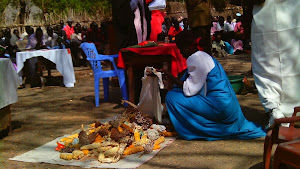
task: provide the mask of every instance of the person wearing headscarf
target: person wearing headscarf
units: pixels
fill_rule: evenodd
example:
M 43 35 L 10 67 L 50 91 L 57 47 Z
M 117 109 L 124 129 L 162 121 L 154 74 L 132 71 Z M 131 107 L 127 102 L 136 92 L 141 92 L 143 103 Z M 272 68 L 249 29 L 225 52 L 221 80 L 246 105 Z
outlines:
M 181 138 L 188 140 L 193 140 L 197 139 L 210 141 L 213 140 L 236 139 L 253 139 L 266 136 L 262 128 L 252 122 L 248 121 L 244 116 L 235 93 L 222 66 L 215 59 L 205 52 L 203 52 L 203 46 L 207 44 L 201 38 L 195 38 L 196 36 L 190 31 L 182 31 L 175 38 L 176 44 L 182 54 L 187 60 L 187 69 L 184 75 L 179 80 L 164 70 L 163 71 L 176 85 L 172 90 L 168 92 L 165 101 L 170 119 L 176 131 Z

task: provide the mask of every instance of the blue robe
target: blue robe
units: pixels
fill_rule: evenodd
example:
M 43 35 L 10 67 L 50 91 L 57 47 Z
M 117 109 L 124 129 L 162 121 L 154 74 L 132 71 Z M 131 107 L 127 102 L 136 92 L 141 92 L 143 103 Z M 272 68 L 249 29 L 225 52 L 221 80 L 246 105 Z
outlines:
M 207 91 L 206 96 L 201 95 L 200 92 L 194 96 L 185 96 L 182 89 L 175 87 L 167 93 L 166 99 L 166 103 L 169 115 L 175 129 L 179 136 L 184 139 L 189 140 L 199 139 L 204 140 L 209 140 L 242 139 L 252 139 L 266 136 L 265 131 L 260 127 L 252 122 L 248 121 L 244 116 L 242 112 L 237 98 L 224 70 L 220 64 L 213 58 L 216 66 L 208 73 L 206 81 L 207 85 Z M 182 80 L 184 81 L 188 76 L 187 71 Z

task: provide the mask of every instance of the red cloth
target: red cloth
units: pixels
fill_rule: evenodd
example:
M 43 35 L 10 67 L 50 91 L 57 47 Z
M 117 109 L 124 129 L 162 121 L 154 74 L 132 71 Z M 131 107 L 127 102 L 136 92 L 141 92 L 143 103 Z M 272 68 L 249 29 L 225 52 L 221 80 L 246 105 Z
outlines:
M 175 36 L 183 30 L 181 29 L 183 28 L 179 27 L 179 31 L 178 29 L 177 31 L 173 25 L 172 27 L 170 27 L 168 34 L 168 35 L 173 36 Z
M 150 39 L 148 40 L 153 41 L 157 41 L 157 38 L 158 34 L 162 32 L 162 23 L 164 22 L 164 18 L 159 10 L 153 10 L 151 16 L 151 30 Z
M 148 4 L 152 2 L 154 0 L 145 0 L 146 2 L 146 4 Z
M 73 26 L 71 27 L 68 25 L 67 25 L 62 29 L 66 32 L 67 38 L 68 39 L 70 40 L 70 36 L 74 33 L 74 27 Z
M 139 55 L 141 55 L 141 57 L 151 57 L 146 55 L 170 55 L 172 56 L 171 65 L 171 74 L 176 77 L 177 77 L 178 74 L 187 68 L 186 61 L 186 60 L 181 54 L 175 43 L 171 43 L 169 44 L 163 44 L 163 46 L 150 47 L 138 48 L 125 48 L 121 49 L 119 53 L 118 62 L 117 66 L 124 69 L 125 67 L 125 63 L 124 63 L 121 51 L 124 50 L 129 50 Z

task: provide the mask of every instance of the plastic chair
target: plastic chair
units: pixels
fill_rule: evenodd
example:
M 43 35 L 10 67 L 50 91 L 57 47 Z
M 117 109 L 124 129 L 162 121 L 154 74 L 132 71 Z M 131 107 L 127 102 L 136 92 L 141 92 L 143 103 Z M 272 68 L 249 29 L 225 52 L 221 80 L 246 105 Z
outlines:
M 275 119 L 274 126 L 272 130 L 268 132 L 265 138 L 263 160 L 265 169 L 269 169 L 271 157 L 271 153 L 273 144 L 277 144 L 292 141 L 298 139 L 300 139 L 300 129 L 295 128 L 294 125 L 295 122 L 300 121 L 300 116 L 296 116 L 298 111 L 299 113 L 300 111 L 300 107 L 295 107 L 294 110 L 292 117 L 277 119 Z M 280 126 L 281 123 L 290 123 L 290 127 L 288 127 Z
M 122 96 L 124 100 L 128 100 L 128 97 L 126 85 L 124 70 L 122 69 L 118 69 L 113 59 L 118 57 L 118 54 L 114 55 L 104 55 L 98 54 L 96 47 L 94 43 L 86 43 L 86 42 L 81 44 L 81 48 L 82 48 L 87 57 L 87 59 L 90 63 L 94 74 L 94 81 L 95 99 L 95 103 L 96 107 L 99 107 L 99 82 L 101 77 L 103 79 L 104 97 L 104 101 L 108 101 L 109 95 L 109 77 L 118 77 L 120 88 L 121 88 Z M 102 70 L 101 63 L 101 61 L 109 61 L 113 64 L 114 70 Z
M 300 140 L 295 140 L 293 141 L 279 144 L 275 151 L 274 158 L 273 169 L 279 169 L 280 164 L 283 163 L 284 163 L 297 168 L 300 169 Z

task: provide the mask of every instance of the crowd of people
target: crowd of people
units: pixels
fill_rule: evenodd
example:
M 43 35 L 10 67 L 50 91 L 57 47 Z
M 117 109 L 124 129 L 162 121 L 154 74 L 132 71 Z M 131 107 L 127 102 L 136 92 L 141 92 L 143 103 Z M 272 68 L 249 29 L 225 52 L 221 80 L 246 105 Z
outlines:
M 153 37 L 152 32 L 149 40 L 158 41 L 163 41 L 167 38 L 169 42 L 175 42 L 175 36 L 182 31 L 193 30 L 203 37 L 203 39 L 208 39 L 203 43 L 209 43 L 212 45 L 207 47 L 206 52 L 213 55 L 215 57 L 225 57 L 229 54 L 239 54 L 247 52 L 248 54 L 250 51 L 250 37 L 247 37 L 244 32 L 244 28 L 242 23 L 243 15 L 239 13 L 236 13 L 236 18 L 232 20 L 231 16 L 227 16 L 226 21 L 223 16 L 218 16 L 214 17 L 211 24 L 207 23 L 209 25 L 201 26 L 195 26 L 197 23 L 188 23 L 188 18 L 178 17 L 179 18 L 173 17 L 165 17 L 161 23 L 152 21 L 155 25 L 160 23 L 160 33 Z M 157 17 L 152 15 L 152 20 L 158 20 Z M 152 28 L 156 26 L 151 25 L 151 31 L 155 31 Z M 210 34 L 210 38 L 209 36 L 204 37 L 203 35 L 207 35 Z M 189 24 L 194 24 L 194 27 Z
M 93 42 L 96 46 L 99 53 L 104 53 L 105 49 L 105 46 L 108 42 L 106 34 L 106 28 L 104 23 L 99 27 L 97 23 L 93 21 L 90 25 L 90 28 L 83 26 L 78 22 L 74 25 L 72 19 L 68 19 L 65 26 L 65 22 L 61 20 L 58 25 L 53 26 L 49 26 L 44 30 L 39 27 L 34 30 L 34 28 L 30 26 L 26 26 L 24 34 L 20 34 L 16 28 L 11 35 L 10 27 L 0 31 L 0 44 L 4 50 L 0 53 L 0 57 L 11 57 L 12 62 L 16 63 L 16 52 L 21 50 L 42 49 L 62 49 L 69 48 L 71 49 L 73 65 L 78 66 L 85 65 L 86 63 L 84 54 L 80 48 L 80 44 L 84 42 Z
M 240 13 L 236 13 L 236 19 L 232 20 L 231 16 L 227 16 L 226 21 L 223 16 L 219 16 L 215 17 L 214 18 L 211 29 L 212 43 L 212 49 L 214 56 L 219 57 L 224 57 L 228 54 L 239 54 L 245 52 L 250 52 L 250 37 L 246 37 L 245 34 L 243 24 L 243 17 Z

